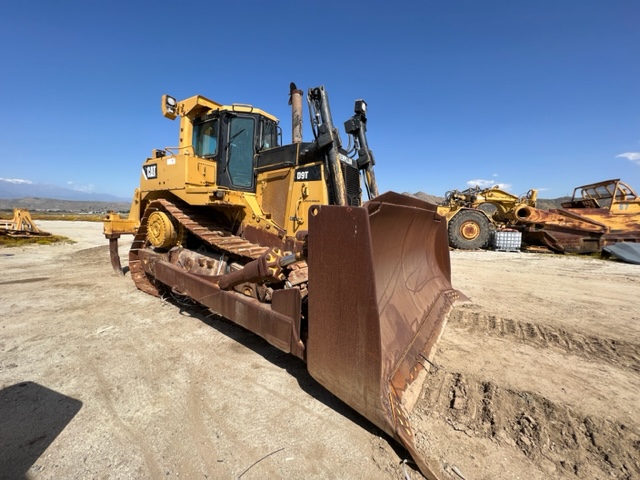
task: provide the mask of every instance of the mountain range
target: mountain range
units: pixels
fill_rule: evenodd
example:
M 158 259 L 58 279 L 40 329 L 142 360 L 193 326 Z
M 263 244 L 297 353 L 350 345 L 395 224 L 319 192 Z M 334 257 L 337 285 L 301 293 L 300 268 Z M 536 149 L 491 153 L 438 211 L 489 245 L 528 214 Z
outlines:
M 15 180 L 8 180 L 0 178 L 0 209 L 24 208 L 34 210 L 73 211 L 85 211 L 98 212 L 111 210 L 116 211 L 127 211 L 132 199 L 119 197 L 109 194 L 84 192 L 48 184 L 40 184 Z M 538 208 L 542 209 L 559 208 L 561 201 L 566 201 L 568 196 L 556 199 L 538 199 Z M 432 203 L 440 203 L 444 198 L 422 192 L 412 193 L 404 192 L 408 194 Z
M 0 199 L 16 199 L 30 197 L 64 200 L 77 201 L 92 201 L 115 202 L 130 202 L 130 198 L 124 198 L 104 193 L 86 192 L 58 186 L 54 185 L 34 183 L 21 180 L 11 180 L 0 178 Z

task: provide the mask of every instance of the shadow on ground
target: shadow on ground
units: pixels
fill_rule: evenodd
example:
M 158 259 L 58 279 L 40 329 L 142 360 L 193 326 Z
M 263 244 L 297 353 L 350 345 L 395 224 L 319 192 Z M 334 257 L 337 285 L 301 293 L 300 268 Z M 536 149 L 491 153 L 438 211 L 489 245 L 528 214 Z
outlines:
M 82 402 L 49 389 L 33 382 L 24 382 L 0 389 L 0 479 L 18 479 L 25 478 L 28 471 L 49 446 L 70 422 L 82 407 Z

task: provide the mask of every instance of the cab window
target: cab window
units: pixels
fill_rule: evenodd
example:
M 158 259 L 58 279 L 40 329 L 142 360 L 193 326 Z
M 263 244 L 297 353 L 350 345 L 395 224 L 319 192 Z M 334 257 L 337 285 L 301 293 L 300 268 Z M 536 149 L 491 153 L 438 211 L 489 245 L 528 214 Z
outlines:
M 193 139 L 192 143 L 195 151 L 195 155 L 202 157 L 211 157 L 217 155 L 218 139 L 219 123 L 218 119 L 213 119 L 208 121 L 194 125 L 193 134 Z
M 263 118 L 262 125 L 262 140 L 261 149 L 267 149 L 272 148 L 278 146 L 277 129 L 277 124 L 274 122 Z

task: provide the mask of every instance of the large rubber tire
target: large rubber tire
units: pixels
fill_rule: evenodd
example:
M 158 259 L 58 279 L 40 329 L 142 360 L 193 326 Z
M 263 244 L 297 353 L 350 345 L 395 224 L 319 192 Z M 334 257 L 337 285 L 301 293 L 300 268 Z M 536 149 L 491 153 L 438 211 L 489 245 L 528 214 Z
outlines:
M 467 250 L 472 250 L 487 247 L 492 229 L 491 223 L 484 213 L 479 211 L 469 210 L 460 210 L 449 222 L 448 227 L 449 245 L 455 248 Z

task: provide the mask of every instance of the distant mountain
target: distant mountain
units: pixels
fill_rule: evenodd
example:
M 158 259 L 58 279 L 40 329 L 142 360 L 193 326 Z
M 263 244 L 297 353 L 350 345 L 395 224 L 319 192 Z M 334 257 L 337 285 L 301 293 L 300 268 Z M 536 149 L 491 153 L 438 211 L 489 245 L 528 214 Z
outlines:
M 32 212 L 37 212 L 41 211 L 48 212 L 98 213 L 105 213 L 110 211 L 121 212 L 128 212 L 130 207 L 130 202 L 106 201 L 78 201 L 33 197 L 24 197 L 17 199 L 0 199 L 0 210 L 10 211 L 15 208 L 26 209 Z
M 130 199 L 115 196 L 110 194 L 102 193 L 94 193 L 84 192 L 48 184 L 41 184 L 24 181 L 0 179 L 0 199 L 15 199 L 29 197 L 76 201 L 92 201 L 115 202 L 130 202 Z
M 421 191 L 415 193 L 412 193 L 404 192 L 405 195 L 409 195 L 430 203 L 438 204 L 444 200 L 444 197 L 441 197 L 425 193 Z

